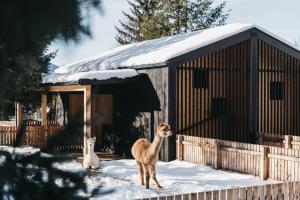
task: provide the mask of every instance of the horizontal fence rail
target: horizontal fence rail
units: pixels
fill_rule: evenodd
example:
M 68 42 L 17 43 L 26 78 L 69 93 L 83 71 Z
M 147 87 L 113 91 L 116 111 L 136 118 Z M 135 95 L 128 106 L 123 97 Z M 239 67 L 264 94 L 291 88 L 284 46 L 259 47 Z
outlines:
M 287 135 L 269 134 L 263 134 L 259 133 L 258 135 L 258 139 L 257 143 L 259 144 L 278 147 L 283 147 L 289 149 L 300 149 L 300 136 Z
M 300 182 L 299 181 L 295 182 L 291 182 L 272 184 L 248 187 L 231 188 L 229 189 L 217 190 L 201 192 L 184 194 L 178 194 L 174 195 L 162 196 L 147 198 L 143 198 L 140 200 L 164 200 L 168 199 L 173 200 L 232 200 L 241 200 L 239 199 L 247 200 L 251 200 L 255 199 L 262 200 L 269 199 L 269 200 L 273 199 L 280 200 L 296 200 L 300 199 Z
M 41 125 L 41 121 L 31 120 L 33 121 L 29 120 L 25 120 L 24 122 L 23 120 L 23 124 L 24 124 L 28 126 L 39 126 Z M 0 121 L 0 127 L 3 126 L 16 126 L 16 121 Z M 58 122 L 56 121 L 54 121 L 50 120 L 52 121 L 47 121 L 46 124 L 49 125 L 58 125 Z
M 278 147 L 253 144 L 214 139 L 190 136 L 178 135 L 177 138 L 177 158 L 181 160 L 212 166 L 216 169 L 223 169 L 258 176 L 262 179 L 268 179 L 268 178 L 281 181 L 296 181 L 300 180 L 300 149 L 291 149 Z

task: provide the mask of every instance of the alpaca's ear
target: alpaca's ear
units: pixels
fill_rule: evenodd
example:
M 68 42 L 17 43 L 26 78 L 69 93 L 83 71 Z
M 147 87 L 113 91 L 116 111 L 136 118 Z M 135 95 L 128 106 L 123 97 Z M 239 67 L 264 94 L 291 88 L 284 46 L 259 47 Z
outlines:
M 158 126 L 163 126 L 164 123 L 162 122 L 158 124 L 160 125 Z

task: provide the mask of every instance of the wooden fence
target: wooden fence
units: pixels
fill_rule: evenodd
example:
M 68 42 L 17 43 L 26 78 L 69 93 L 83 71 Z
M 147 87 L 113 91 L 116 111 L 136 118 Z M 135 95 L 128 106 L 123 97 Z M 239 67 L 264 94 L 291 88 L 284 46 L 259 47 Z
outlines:
M 166 196 L 161 196 L 149 198 L 143 198 L 140 200 L 274 200 L 272 199 L 279 200 L 300 200 L 300 181 L 296 182 L 290 182 L 264 185 L 248 187 L 242 187 L 226 189 L 201 192 L 185 194 L 170 195 Z
M 41 126 L 41 121 L 31 120 L 26 120 L 22 122 L 27 126 Z M 0 121 L 0 127 L 3 126 L 16 126 L 16 121 Z M 56 125 L 58 124 L 57 121 L 52 121 L 53 120 L 45 122 L 48 124 L 46 125 Z
M 272 146 L 280 147 L 284 147 L 285 145 L 284 146 L 285 136 L 283 135 L 275 134 L 259 133 L 257 135 L 257 144 Z
M 260 134 L 259 132 L 258 136 L 258 140 L 257 143 L 259 144 L 271 146 L 282 147 L 289 149 L 300 149 L 300 136 L 285 135 L 271 134 Z
M 295 181 L 300 180 L 300 150 L 296 149 L 290 149 L 278 147 L 244 143 L 198 137 L 178 135 L 177 138 L 177 159 L 212 166 L 216 169 L 223 169 L 258 176 L 262 179 L 266 179 L 268 178 L 281 181 Z
M 59 132 L 63 127 L 56 123 L 52 121 L 48 121 L 46 126 L 41 126 L 39 122 L 33 121 L 35 122 L 26 122 L 26 128 L 25 137 L 22 142 L 22 145 L 28 145 L 47 150 L 47 146 L 46 145 L 48 140 Z M 59 151 L 81 151 L 83 147 L 83 135 L 81 136 L 74 135 L 74 137 L 62 138 L 64 140 L 55 146 L 55 149 Z M 0 145 L 13 145 L 16 139 L 17 133 L 17 126 L 0 126 Z

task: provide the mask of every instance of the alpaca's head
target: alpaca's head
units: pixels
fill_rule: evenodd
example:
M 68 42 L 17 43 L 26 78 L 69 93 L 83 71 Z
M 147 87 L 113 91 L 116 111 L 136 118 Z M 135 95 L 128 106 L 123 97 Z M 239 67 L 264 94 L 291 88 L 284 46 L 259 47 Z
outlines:
M 161 137 L 167 137 L 172 135 L 171 128 L 170 130 L 170 125 L 169 125 L 165 123 L 160 123 L 159 125 L 158 123 L 157 130 L 157 134 Z
M 93 150 L 94 149 L 94 145 L 96 141 L 96 137 L 92 137 L 94 138 L 88 138 L 87 141 L 87 145 L 88 149 L 92 149 Z

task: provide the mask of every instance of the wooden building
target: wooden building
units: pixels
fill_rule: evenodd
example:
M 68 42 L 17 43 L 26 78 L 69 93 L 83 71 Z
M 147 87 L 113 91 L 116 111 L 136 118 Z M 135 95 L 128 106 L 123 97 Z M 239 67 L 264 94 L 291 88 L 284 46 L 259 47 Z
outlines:
M 196 32 L 162 38 L 124 46 L 118 47 L 104 54 L 70 65 L 62 66 L 52 74 L 45 78 L 44 82 L 50 92 L 69 92 L 70 110 L 75 109 L 80 101 L 84 107 L 84 120 L 89 120 L 96 113 L 106 113 L 106 116 L 113 116 L 123 108 L 130 112 L 141 112 L 140 116 L 136 121 L 140 122 L 153 137 L 156 124 L 162 121 L 170 123 L 174 133 L 189 135 L 251 142 L 255 142 L 260 134 L 299 135 L 300 125 L 300 90 L 299 85 L 300 51 L 284 40 L 255 25 L 235 23 Z M 162 160 L 171 160 L 175 158 L 175 136 L 164 141 L 160 155 Z M 106 80 L 100 80 L 102 75 L 96 76 L 97 72 L 112 71 L 130 69 L 138 74 L 127 77 L 109 75 Z M 101 134 L 102 125 L 97 123 L 98 129 L 88 125 L 85 126 L 85 137 Z M 106 123 L 114 123 L 113 117 L 108 117 L 104 119 Z M 76 96 L 78 91 L 82 92 L 82 97 Z M 92 99 L 92 104 L 88 104 L 88 99 Z

